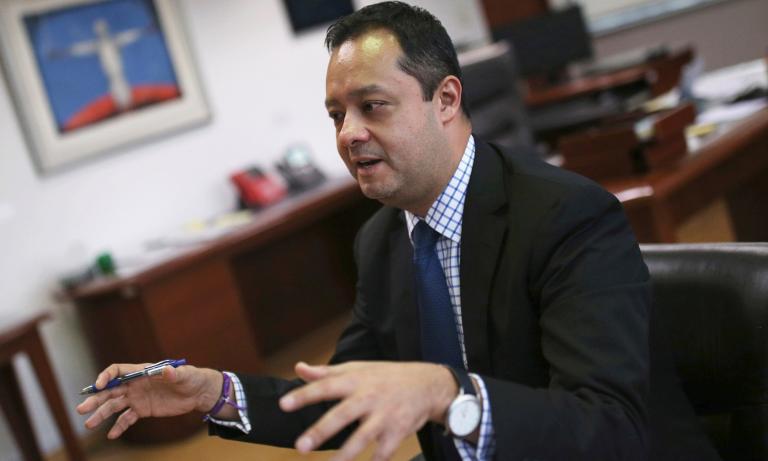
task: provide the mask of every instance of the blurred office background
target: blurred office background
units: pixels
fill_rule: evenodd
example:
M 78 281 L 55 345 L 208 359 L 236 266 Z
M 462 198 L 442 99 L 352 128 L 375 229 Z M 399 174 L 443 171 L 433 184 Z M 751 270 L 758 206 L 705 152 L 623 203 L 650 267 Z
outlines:
M 333 128 L 323 107 L 325 67 L 329 56 L 323 46 L 324 26 L 294 33 L 283 0 L 183 0 L 177 4 L 211 115 L 210 122 L 180 132 L 143 141 L 49 172 L 39 171 L 13 101 L 7 74 L 0 75 L 0 223 L 0 326 L 11 325 L 40 311 L 51 311 L 51 320 L 40 324 L 42 337 L 71 420 L 82 440 L 89 438 L 82 426 L 84 418 L 74 412 L 79 392 L 99 371 L 75 307 L 59 295 L 61 278 L 89 266 L 100 253 L 107 251 L 118 261 L 140 253 L 144 243 L 179 231 L 185 224 L 232 211 L 238 194 L 228 179 L 232 172 L 256 163 L 270 170 L 291 145 L 301 145 L 310 152 L 317 167 L 332 179 L 348 174 L 336 154 Z M 599 59 L 630 50 L 658 46 L 692 45 L 703 72 L 761 58 L 768 52 L 768 0 L 687 1 L 633 0 L 614 1 L 582 0 L 587 23 L 591 31 L 594 58 Z M 515 21 L 573 4 L 566 0 L 413 0 L 440 18 L 460 50 L 470 50 L 491 43 L 493 22 Z M 63 444 L 28 359 L 22 355 L 14 359 L 37 438 L 45 454 L 60 453 Z M 4 418 L 0 418 L 0 461 L 22 459 Z M 376 2 L 354 1 L 356 7 Z

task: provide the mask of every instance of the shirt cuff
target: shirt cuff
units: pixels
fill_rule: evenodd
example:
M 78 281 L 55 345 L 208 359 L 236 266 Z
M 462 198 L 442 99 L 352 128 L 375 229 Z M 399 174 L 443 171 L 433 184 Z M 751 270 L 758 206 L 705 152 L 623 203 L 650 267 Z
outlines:
M 491 460 L 495 452 L 495 436 L 492 421 L 491 407 L 486 387 L 483 380 L 478 375 L 471 373 L 470 375 L 478 385 L 483 404 L 478 442 L 476 446 L 471 443 L 460 438 L 454 438 L 454 443 L 463 461 L 476 461 Z
M 238 377 L 234 374 L 229 372 L 222 372 L 229 376 L 234 387 L 235 395 L 235 402 L 239 408 L 238 413 L 240 420 L 221 420 L 211 417 L 208 421 L 224 427 L 237 428 L 245 434 L 251 433 L 251 424 L 247 415 L 247 400 L 246 400 L 242 384 Z

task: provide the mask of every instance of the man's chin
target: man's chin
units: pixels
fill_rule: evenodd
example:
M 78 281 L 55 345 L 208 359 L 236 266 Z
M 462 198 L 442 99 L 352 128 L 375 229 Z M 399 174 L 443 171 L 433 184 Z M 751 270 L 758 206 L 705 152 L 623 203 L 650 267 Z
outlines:
M 393 194 L 393 192 L 388 188 L 381 186 L 383 185 L 357 180 L 362 193 L 369 199 L 377 200 L 381 202 L 386 204 Z

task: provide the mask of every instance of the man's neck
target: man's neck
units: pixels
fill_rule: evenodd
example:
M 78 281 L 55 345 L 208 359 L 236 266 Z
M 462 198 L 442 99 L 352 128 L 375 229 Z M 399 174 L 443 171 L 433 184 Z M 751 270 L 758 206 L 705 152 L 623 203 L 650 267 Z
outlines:
M 466 129 L 460 131 L 455 129 L 454 133 L 449 133 L 448 143 L 450 154 L 448 158 L 450 167 L 446 169 L 446 176 L 439 182 L 439 186 L 432 192 L 426 200 L 416 206 L 404 208 L 420 218 L 424 218 L 431 207 L 445 189 L 455 173 L 467 147 L 471 133 L 471 126 L 467 123 Z

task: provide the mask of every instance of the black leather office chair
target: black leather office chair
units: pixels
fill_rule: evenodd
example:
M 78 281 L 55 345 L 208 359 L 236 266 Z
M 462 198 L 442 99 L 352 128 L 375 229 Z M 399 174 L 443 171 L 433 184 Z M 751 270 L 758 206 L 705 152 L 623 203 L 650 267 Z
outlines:
M 506 42 L 498 42 L 483 47 L 460 53 L 458 57 L 462 72 L 464 87 L 463 97 L 468 106 L 472 120 L 473 132 L 487 141 L 493 141 L 503 145 L 533 145 L 533 139 L 529 125 L 526 111 L 519 86 L 519 77 L 511 49 Z
M 768 243 L 724 243 L 708 244 L 642 245 L 642 253 L 651 273 L 654 302 L 651 318 L 652 387 L 654 362 L 668 346 L 683 389 L 699 418 L 706 433 L 724 460 L 768 460 Z

